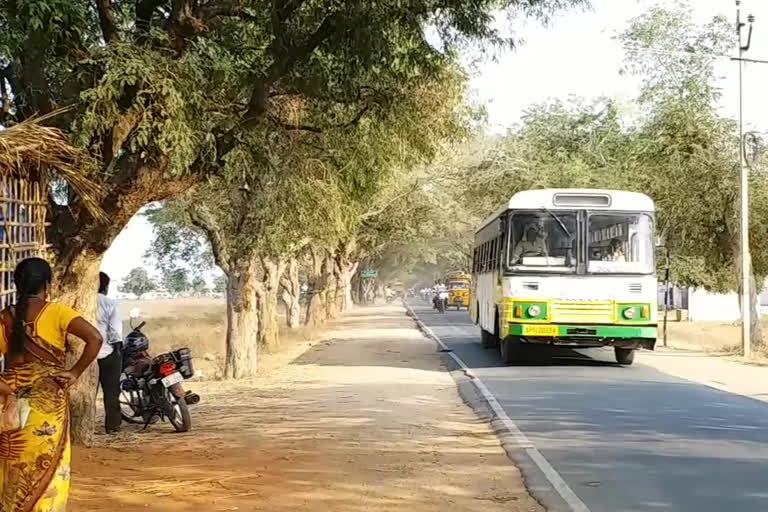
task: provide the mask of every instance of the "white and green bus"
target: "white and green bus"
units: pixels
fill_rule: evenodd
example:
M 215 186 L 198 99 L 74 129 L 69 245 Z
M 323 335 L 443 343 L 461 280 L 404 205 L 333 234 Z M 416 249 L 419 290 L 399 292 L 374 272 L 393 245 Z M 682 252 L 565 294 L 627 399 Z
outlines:
M 576 189 L 549 189 L 520 192 L 481 224 L 475 233 L 470 313 L 474 321 L 480 326 L 482 343 L 487 348 L 498 347 L 505 363 L 514 362 L 527 344 L 545 344 L 575 348 L 613 346 L 618 363 L 630 365 L 638 348 L 654 349 L 657 333 L 657 283 L 655 270 L 654 203 L 644 194 L 623 191 Z

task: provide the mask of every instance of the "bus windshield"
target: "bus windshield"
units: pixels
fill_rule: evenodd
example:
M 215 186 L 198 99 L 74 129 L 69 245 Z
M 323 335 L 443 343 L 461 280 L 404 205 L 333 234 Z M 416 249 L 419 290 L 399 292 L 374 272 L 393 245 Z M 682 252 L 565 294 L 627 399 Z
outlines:
M 653 221 L 649 215 L 641 213 L 591 213 L 588 218 L 588 273 L 614 273 L 649 274 L 654 271 L 654 250 Z
M 577 216 L 575 211 L 546 211 L 518 212 L 513 214 L 510 219 L 510 230 L 509 267 L 513 270 L 522 271 L 575 272 L 576 266 L 576 258 Z
M 450 281 L 448 284 L 448 288 L 449 290 L 453 290 L 468 289 L 469 287 L 469 282 L 465 281 Z

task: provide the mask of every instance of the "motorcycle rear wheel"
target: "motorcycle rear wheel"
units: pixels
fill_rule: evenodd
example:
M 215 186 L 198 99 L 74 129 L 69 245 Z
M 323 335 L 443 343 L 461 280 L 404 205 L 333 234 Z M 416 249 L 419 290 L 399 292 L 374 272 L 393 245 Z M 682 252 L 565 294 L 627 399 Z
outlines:
M 165 402 L 166 416 L 176 431 L 180 433 L 189 432 L 192 428 L 191 416 L 188 405 L 184 396 L 178 397 L 168 389 L 163 390 L 163 398 Z
M 146 419 L 141 412 L 141 407 L 137 404 L 138 398 L 137 393 L 122 390 L 119 399 L 122 420 L 128 423 L 142 425 L 147 424 Z M 148 424 L 155 424 L 160 418 L 156 415 L 153 415 Z

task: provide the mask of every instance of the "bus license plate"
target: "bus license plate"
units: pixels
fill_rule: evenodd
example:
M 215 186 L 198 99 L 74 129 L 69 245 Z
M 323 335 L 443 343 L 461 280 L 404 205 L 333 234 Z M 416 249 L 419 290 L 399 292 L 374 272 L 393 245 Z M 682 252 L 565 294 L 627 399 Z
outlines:
M 552 336 L 550 337 L 558 336 L 559 332 L 559 328 L 557 326 L 545 325 L 524 325 L 523 328 L 523 335 L 528 336 Z
M 175 373 L 163 378 L 161 381 L 166 388 L 168 388 L 183 381 L 183 376 L 178 372 Z

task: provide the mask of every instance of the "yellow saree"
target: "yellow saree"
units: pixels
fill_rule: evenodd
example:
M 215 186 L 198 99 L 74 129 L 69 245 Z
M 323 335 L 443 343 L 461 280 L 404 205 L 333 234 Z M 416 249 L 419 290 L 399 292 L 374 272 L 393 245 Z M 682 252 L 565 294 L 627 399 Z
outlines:
M 33 356 L 34 361 L 15 365 L 1 374 L 0 379 L 11 387 L 18 397 L 28 399 L 31 410 L 26 426 L 21 430 L 9 433 L 0 433 L 0 512 L 65 512 L 70 484 L 70 464 L 69 413 L 68 394 L 50 376 L 64 369 L 67 329 L 71 321 L 79 315 L 69 307 L 56 303 L 47 303 L 35 320 L 27 325 L 26 353 Z M 11 316 L 7 309 L 0 313 L 2 324 L 0 330 L 0 352 L 7 353 L 12 326 Z

